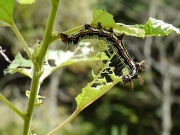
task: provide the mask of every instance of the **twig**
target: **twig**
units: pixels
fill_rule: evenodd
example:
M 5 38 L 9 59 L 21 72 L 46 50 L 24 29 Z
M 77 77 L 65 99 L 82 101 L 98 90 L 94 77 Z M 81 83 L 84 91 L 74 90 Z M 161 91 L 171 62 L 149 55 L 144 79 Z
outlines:
M 0 45 L 0 53 L 4 58 L 7 62 L 12 63 L 8 57 L 6 56 L 4 52 L 7 50 L 2 50 L 2 47 Z

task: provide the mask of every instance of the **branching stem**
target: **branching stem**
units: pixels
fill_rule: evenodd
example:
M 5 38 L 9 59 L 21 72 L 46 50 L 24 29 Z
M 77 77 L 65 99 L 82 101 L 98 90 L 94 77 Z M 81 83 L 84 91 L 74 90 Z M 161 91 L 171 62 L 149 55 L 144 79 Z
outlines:
M 30 91 L 30 95 L 27 110 L 26 114 L 27 118 L 24 122 L 23 135 L 28 135 L 30 130 L 31 121 L 33 116 L 34 106 L 36 99 L 36 97 L 39 91 L 40 85 L 40 81 L 39 83 L 40 77 L 38 74 L 42 71 L 43 71 L 42 66 L 43 66 L 43 62 L 45 57 L 45 55 L 49 47 L 51 39 L 51 35 L 55 19 L 57 13 L 58 7 L 60 0 L 51 0 L 51 8 L 47 23 L 44 36 L 43 41 L 40 52 L 38 56 L 36 61 L 32 62 L 34 63 L 34 68 L 32 81 Z

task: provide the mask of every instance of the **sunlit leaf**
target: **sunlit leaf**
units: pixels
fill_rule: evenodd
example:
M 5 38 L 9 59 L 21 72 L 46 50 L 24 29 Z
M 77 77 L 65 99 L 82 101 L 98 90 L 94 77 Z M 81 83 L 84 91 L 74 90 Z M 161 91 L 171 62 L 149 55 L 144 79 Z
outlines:
M 165 36 L 169 34 L 173 31 L 174 31 L 178 34 L 180 34 L 179 28 L 174 27 L 172 24 L 170 24 L 166 23 L 161 20 L 153 19 L 155 18 L 150 18 L 146 24 L 145 23 L 144 27 L 146 31 L 146 35 L 149 36 Z
M 9 26 L 9 24 L 5 22 L 1 21 L 0 22 L 0 26 Z
M 42 100 L 42 99 L 46 98 L 46 97 L 38 95 L 37 94 L 35 104 L 33 105 L 37 106 L 41 105 L 43 103 Z M 26 95 L 28 99 L 30 96 L 30 91 L 26 90 Z
M 122 77 L 116 76 L 114 73 L 114 72 L 111 74 L 109 74 L 110 78 L 114 81 L 118 80 L 118 79 L 122 80 Z
M 87 86 L 82 89 L 82 93 L 81 93 L 75 98 L 77 105 L 76 113 L 80 112 L 82 110 L 96 100 L 109 90 L 116 84 L 121 81 L 122 81 L 121 77 L 115 75 L 113 71 L 107 72 L 111 78 L 112 80 L 111 82 L 107 82 L 105 78 L 100 76 L 102 75 L 101 74 L 105 72 L 103 71 L 107 69 L 112 67 L 109 67 L 110 61 L 113 57 L 115 55 L 112 55 L 101 70 L 96 76 L 92 70 L 93 81 L 87 84 Z
M 117 33 L 122 33 L 120 34 L 124 33 L 126 35 L 134 36 L 139 37 L 143 37 L 144 39 L 145 35 L 145 30 L 143 29 L 137 28 L 131 25 L 126 25 L 121 23 L 117 23 L 113 28 L 114 32 Z
M 103 10 L 99 9 L 97 9 L 93 8 L 93 20 L 91 24 L 92 25 L 96 25 L 94 26 L 98 25 L 96 24 L 100 22 L 102 26 L 108 28 L 106 29 L 111 28 L 113 28 L 114 32 L 122 33 L 126 33 L 124 34 L 128 35 L 142 37 L 144 37 L 145 31 L 141 29 L 130 27 L 128 25 L 120 24 L 116 23 L 118 24 L 116 24 L 113 18 L 113 17 L 114 16 L 109 13 Z
M 12 24 L 12 17 L 14 5 L 14 0 L 0 0 L 0 21 L 8 23 L 9 25 Z M 6 25 L 1 25 L 4 26 L 8 26 Z M 1 22 L 0 25 L 2 24 Z
M 87 84 L 87 86 L 82 89 L 82 93 L 78 95 L 75 99 L 77 103 L 77 110 L 80 111 L 82 110 L 90 104 L 100 97 L 109 90 L 116 84 L 121 81 L 122 81 L 121 77 L 115 76 L 115 73 L 109 75 L 112 76 L 113 76 L 112 82 L 106 82 L 106 79 L 104 78 L 99 77 L 95 75 L 94 74 L 93 72 L 93 76 L 94 80 L 91 82 Z M 94 82 L 95 83 L 99 83 L 97 85 L 93 87 Z
M 19 2 L 21 4 L 31 4 L 35 2 L 37 0 L 17 0 L 17 2 Z
M 137 25 L 139 24 L 133 25 L 128 25 L 130 26 L 128 27 L 135 28 L 141 29 L 145 31 L 144 36 L 164 36 L 168 35 L 173 31 L 177 33 L 178 34 L 180 34 L 180 32 L 179 28 L 174 27 L 172 24 L 170 24 L 166 23 L 161 20 L 158 20 L 153 18 L 149 18 L 149 19 L 145 25 Z
M 93 11 L 93 20 L 91 24 L 93 26 L 98 26 L 96 25 L 100 22 L 102 26 L 108 29 L 109 28 L 113 28 L 113 30 L 115 33 L 119 33 L 132 36 L 140 37 L 144 38 L 146 36 L 165 36 L 169 34 L 173 31 L 177 33 L 178 34 L 180 34 L 180 29 L 175 27 L 171 24 L 166 23 L 161 20 L 158 20 L 153 18 L 149 18 L 149 19 L 145 25 L 140 24 L 130 25 L 126 25 L 121 22 L 119 23 L 115 23 L 114 18 L 113 20 L 113 15 L 112 15 L 105 11 L 100 9 L 99 10 L 94 8 Z
M 45 80 L 43 79 L 45 78 L 50 74 L 56 70 L 61 67 L 71 65 L 69 64 L 74 64 L 75 62 L 92 61 L 107 60 L 109 59 L 104 52 L 103 54 L 102 52 L 101 56 L 97 55 L 92 56 L 88 56 L 89 54 L 92 50 L 91 48 L 86 48 L 86 46 L 83 50 L 83 48 L 80 48 L 80 51 L 83 51 L 83 53 L 75 54 L 77 53 L 69 51 L 65 52 L 61 51 L 56 51 L 50 50 L 47 52 L 46 59 L 49 60 L 54 61 L 55 66 L 45 65 L 44 66 L 44 72 L 42 76 L 41 75 L 41 80 Z
M 21 55 L 22 54 L 18 53 L 15 58 L 12 62 L 8 67 L 8 68 L 4 70 L 4 74 L 10 73 L 11 74 L 18 72 L 23 74 L 31 78 L 32 76 L 32 62 L 29 60 L 24 59 Z
M 28 90 L 26 90 L 26 95 L 29 99 L 30 95 L 30 91 Z M 36 99 L 46 98 L 43 96 L 38 95 L 37 94 Z
M 98 9 L 93 8 L 93 20 L 91 24 L 92 25 L 97 25 L 98 22 L 101 22 L 102 25 L 106 27 L 113 27 L 115 24 L 115 22 L 113 18 L 113 15 L 110 14 L 104 10 Z
M 48 63 L 44 63 L 42 72 L 41 79 L 40 80 L 42 81 L 53 72 L 59 68 L 63 66 L 67 66 L 76 62 L 91 61 L 108 60 L 109 58 L 104 54 L 106 53 L 101 53 L 100 57 L 99 55 L 89 56 L 90 52 L 94 49 L 85 47 L 84 49 L 83 47 L 78 49 L 84 53 L 75 54 L 77 53 L 69 51 L 65 52 L 61 50 L 55 51 L 57 50 L 48 50 L 45 59 L 46 57 L 46 62 L 51 61 L 55 64 L 52 65 Z M 8 67 L 8 68 L 4 70 L 4 74 L 10 73 L 11 74 L 18 72 L 23 74 L 31 78 L 32 78 L 33 70 L 32 62 L 29 60 L 25 59 L 18 53 L 15 58 L 12 62 Z M 31 52 L 33 52 L 33 49 L 30 49 Z

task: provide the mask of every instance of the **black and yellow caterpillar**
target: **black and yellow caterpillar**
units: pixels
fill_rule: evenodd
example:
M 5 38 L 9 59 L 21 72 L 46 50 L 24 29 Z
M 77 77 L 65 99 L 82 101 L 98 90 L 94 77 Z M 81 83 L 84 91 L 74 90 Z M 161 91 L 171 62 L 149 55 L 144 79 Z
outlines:
M 137 79 L 140 84 L 142 85 L 144 82 L 140 77 L 138 74 L 138 70 L 144 71 L 145 67 L 146 67 L 144 64 L 145 61 L 143 61 L 139 63 L 134 62 L 134 61 L 129 54 L 122 41 L 124 34 L 118 36 L 114 33 L 112 28 L 108 29 L 108 30 L 102 27 L 100 23 L 98 23 L 97 27 L 92 26 L 88 24 L 85 24 L 83 29 L 82 29 L 76 33 L 69 35 L 63 34 L 65 33 L 60 33 L 61 41 L 69 45 L 79 43 L 81 40 L 86 39 L 97 39 L 105 41 L 106 43 L 111 45 L 111 46 L 115 52 L 118 59 L 120 59 L 122 65 L 128 69 L 129 73 L 128 75 L 124 75 L 122 78 L 124 86 L 125 85 L 128 83 L 130 83 L 131 90 L 132 89 L 134 89 L 134 85 L 132 81 L 132 79 Z

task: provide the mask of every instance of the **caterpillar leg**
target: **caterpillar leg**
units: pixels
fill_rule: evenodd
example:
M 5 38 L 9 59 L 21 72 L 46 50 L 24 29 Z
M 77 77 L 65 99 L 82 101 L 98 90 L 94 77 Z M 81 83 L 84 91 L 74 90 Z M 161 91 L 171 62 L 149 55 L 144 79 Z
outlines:
M 134 85 L 132 81 L 132 79 L 137 79 L 137 80 L 142 86 L 144 83 L 144 82 L 140 76 L 139 75 L 135 77 L 130 75 L 126 75 L 122 77 L 123 85 L 127 85 L 129 83 L 130 84 L 130 88 L 133 90 L 134 89 Z
M 139 63 L 136 63 L 136 65 L 137 69 L 135 74 L 132 74 L 126 75 L 122 77 L 123 85 L 127 85 L 129 83 L 132 90 L 134 89 L 134 83 L 133 85 L 132 79 L 137 79 L 137 80 L 142 86 L 144 83 L 144 82 L 142 78 L 138 75 L 138 70 L 145 71 L 145 67 L 146 69 L 147 67 L 144 63 L 146 62 L 144 60 Z
M 126 75 L 122 77 L 123 85 L 127 85 L 129 83 L 130 84 L 130 88 L 133 90 L 134 89 L 134 85 L 132 81 L 132 76 L 130 75 Z
M 145 68 L 149 67 L 143 63 L 145 63 L 145 60 L 141 61 L 140 63 L 136 63 L 136 67 L 141 71 L 145 71 Z

